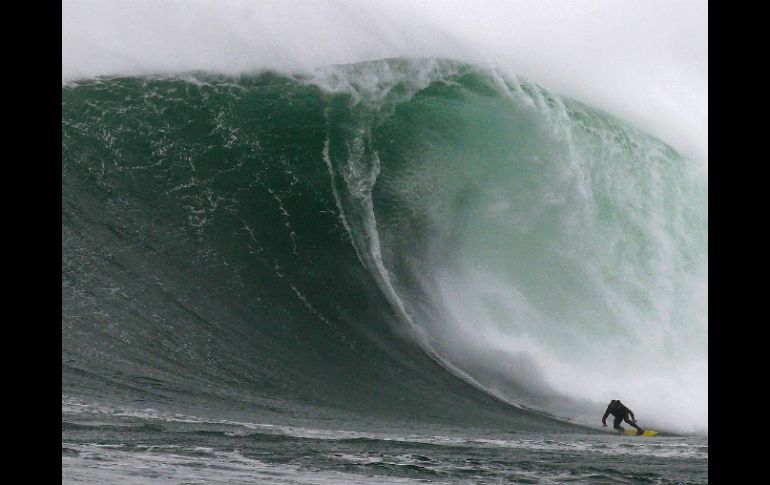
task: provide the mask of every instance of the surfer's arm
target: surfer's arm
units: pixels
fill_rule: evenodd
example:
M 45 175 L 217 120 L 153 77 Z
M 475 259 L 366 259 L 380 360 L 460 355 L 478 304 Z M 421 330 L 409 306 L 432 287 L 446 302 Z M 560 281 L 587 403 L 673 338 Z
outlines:
M 604 426 L 606 426 L 606 419 L 610 413 L 609 406 L 608 408 L 604 414 L 602 418 L 603 427 Z

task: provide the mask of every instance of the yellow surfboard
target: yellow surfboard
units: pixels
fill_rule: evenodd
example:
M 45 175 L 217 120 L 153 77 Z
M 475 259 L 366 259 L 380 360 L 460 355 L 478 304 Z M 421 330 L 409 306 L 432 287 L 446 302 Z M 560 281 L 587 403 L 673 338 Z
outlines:
M 659 433 L 658 432 L 653 430 L 644 430 L 643 434 L 638 434 L 637 430 L 633 428 L 629 428 L 631 429 L 625 429 L 624 432 L 625 435 L 640 436 L 655 436 Z

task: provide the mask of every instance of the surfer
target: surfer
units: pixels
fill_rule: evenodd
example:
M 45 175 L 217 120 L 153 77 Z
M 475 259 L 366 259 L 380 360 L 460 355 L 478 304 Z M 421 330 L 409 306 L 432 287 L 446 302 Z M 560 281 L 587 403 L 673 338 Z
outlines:
M 618 400 L 611 400 L 603 417 L 602 418 L 603 427 L 607 427 L 606 420 L 609 414 L 611 414 L 615 417 L 614 422 L 614 429 L 623 431 L 625 429 L 620 425 L 623 420 L 638 430 L 638 434 L 641 434 L 645 431 L 637 425 L 633 412 Z

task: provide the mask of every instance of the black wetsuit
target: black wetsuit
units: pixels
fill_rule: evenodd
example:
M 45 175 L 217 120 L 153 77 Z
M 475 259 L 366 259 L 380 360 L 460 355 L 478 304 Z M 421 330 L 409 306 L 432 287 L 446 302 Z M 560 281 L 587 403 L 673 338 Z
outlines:
M 635 418 L 633 412 L 619 401 L 612 401 L 608 406 L 606 411 L 601 421 L 606 425 L 606 419 L 610 413 L 614 416 L 614 429 L 621 430 L 625 429 L 620 426 L 622 421 L 624 421 L 635 428 L 641 433 L 643 429 L 636 425 L 633 421 Z

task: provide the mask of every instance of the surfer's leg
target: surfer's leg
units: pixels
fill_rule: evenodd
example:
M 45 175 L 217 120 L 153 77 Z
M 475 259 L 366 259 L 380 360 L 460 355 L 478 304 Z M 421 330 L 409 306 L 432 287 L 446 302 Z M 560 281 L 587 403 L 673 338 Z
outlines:
M 623 430 L 624 428 L 619 424 L 622 422 L 623 418 L 623 416 L 616 416 L 614 420 L 614 429 L 619 430 Z
M 628 416 L 625 416 L 624 421 L 638 430 L 639 434 L 643 433 L 644 430 L 638 426 L 635 422 L 630 421 Z

